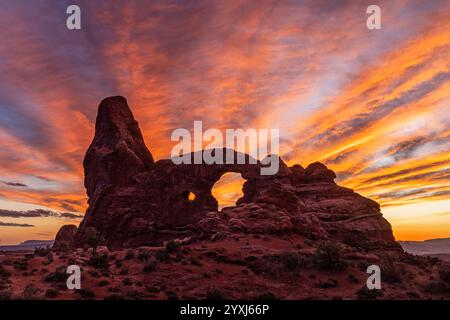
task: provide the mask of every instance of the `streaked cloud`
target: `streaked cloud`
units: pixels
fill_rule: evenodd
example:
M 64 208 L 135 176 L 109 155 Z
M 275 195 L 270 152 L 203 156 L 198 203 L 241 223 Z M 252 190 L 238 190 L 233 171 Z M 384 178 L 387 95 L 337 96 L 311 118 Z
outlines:
M 0 227 L 26 227 L 26 228 L 30 227 L 34 227 L 34 225 L 28 224 L 13 223 L 1 222 L 0 220 Z
M 49 217 L 58 217 L 72 219 L 80 219 L 84 216 L 81 214 L 65 212 L 61 213 L 49 210 L 39 209 L 30 210 L 26 211 L 19 211 L 0 209 L 0 217 L 19 218 L 26 218 Z

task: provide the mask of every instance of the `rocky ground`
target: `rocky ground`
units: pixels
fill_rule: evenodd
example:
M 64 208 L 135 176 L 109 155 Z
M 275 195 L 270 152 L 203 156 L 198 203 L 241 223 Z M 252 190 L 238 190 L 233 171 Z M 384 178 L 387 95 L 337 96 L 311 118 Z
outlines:
M 437 259 L 418 257 L 407 254 L 392 256 L 381 251 L 366 253 L 360 248 L 329 242 L 314 242 L 297 235 L 273 236 L 250 235 L 242 233 L 232 235 L 228 237 L 183 244 L 173 241 L 168 242 L 165 247 L 143 247 L 110 251 L 105 247 L 97 247 L 95 255 L 92 248 L 63 251 L 54 251 L 47 249 L 38 249 L 34 252 L 22 253 L 0 253 L 0 299 L 430 299 L 450 299 L 450 266 Z M 66 267 L 73 264 L 79 265 L 82 270 L 82 290 L 68 290 L 66 286 Z M 366 290 L 367 265 L 380 264 L 382 272 L 382 290 Z

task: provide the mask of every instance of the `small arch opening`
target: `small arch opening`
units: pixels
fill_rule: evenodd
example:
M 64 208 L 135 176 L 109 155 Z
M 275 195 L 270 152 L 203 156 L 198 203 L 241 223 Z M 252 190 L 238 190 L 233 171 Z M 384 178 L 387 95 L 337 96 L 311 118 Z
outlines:
M 243 185 L 246 181 L 240 173 L 233 172 L 229 172 L 222 175 L 220 179 L 215 183 L 211 191 L 212 196 L 218 201 L 218 206 L 220 212 L 224 207 L 235 206 L 237 201 L 243 196 Z
M 189 191 L 184 191 L 182 194 L 182 198 L 188 201 L 192 202 L 196 199 L 196 195 L 193 192 Z

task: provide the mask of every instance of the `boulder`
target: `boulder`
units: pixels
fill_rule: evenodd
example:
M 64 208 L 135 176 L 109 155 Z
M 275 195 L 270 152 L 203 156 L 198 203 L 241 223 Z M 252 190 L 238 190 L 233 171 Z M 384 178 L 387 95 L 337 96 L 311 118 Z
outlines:
M 77 234 L 78 230 L 77 226 L 75 225 L 63 225 L 59 230 L 56 235 L 54 243 L 52 248 L 55 250 L 65 250 L 70 249 L 73 247 L 75 235 Z

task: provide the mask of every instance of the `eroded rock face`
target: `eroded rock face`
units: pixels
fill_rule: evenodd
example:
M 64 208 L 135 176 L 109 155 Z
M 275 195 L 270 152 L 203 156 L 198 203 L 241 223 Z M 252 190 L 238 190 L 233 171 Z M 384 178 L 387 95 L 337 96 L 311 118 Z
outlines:
M 338 241 L 356 241 L 360 238 L 372 246 L 399 248 L 393 237 L 390 224 L 383 218 L 378 204 L 334 183 L 335 173 L 319 162 L 309 165 L 306 169 L 299 165 L 288 167 L 280 158 L 280 170 L 275 176 L 260 176 L 261 163 L 228 165 L 188 164 L 176 165 L 169 159 L 154 161 L 144 142 L 139 128 L 124 97 L 111 97 L 101 102 L 97 119 L 95 136 L 84 161 L 85 184 L 89 198 L 89 207 L 75 239 L 75 244 L 81 247 L 94 232 L 101 244 L 115 247 L 159 244 L 168 239 L 188 237 L 209 237 L 217 232 L 228 233 L 238 232 L 279 234 L 296 233 L 312 239 L 334 239 Z M 239 172 L 246 181 L 243 187 L 244 196 L 238 200 L 236 207 L 227 208 L 218 213 L 218 203 L 211 193 L 213 186 L 225 172 Z M 188 200 L 189 191 L 195 194 L 195 201 Z
M 75 225 L 65 225 L 61 227 L 56 236 L 55 241 L 52 248 L 55 250 L 65 250 L 70 249 L 72 248 L 75 236 L 78 231 L 78 227 Z

